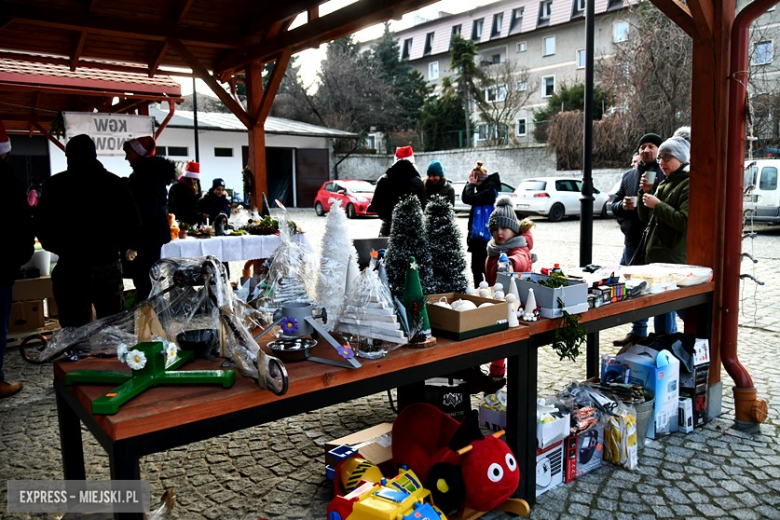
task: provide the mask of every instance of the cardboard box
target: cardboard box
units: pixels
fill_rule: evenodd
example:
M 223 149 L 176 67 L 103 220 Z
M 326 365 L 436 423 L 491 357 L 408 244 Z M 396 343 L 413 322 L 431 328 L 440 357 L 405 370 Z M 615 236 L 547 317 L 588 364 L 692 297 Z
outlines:
M 549 318 L 556 318 L 562 316 L 562 310 L 558 305 L 558 297 L 564 301 L 564 309 L 571 314 L 585 313 L 588 309 L 587 297 L 588 293 L 588 288 L 586 283 L 568 279 L 566 288 L 551 288 L 539 285 L 539 281 L 549 279 L 549 276 L 533 273 L 512 273 L 508 275 L 502 273 L 497 275 L 497 282 L 502 283 L 505 288 L 509 288 L 509 276 L 514 276 L 521 302 L 526 303 L 529 288 L 533 288 L 536 301 L 542 317 Z
M 34 300 L 30 301 L 25 301 L 13 302 L 11 320 L 9 332 L 14 333 L 34 330 L 43 327 L 45 323 L 43 300 Z
M 335 466 L 338 462 L 328 452 L 334 448 L 345 445 L 351 446 L 357 449 L 362 457 L 380 467 L 384 474 L 393 474 L 392 463 L 392 423 L 382 423 L 373 427 L 327 442 L 325 446 L 326 458 L 326 465 Z
M 481 404 L 479 411 L 479 420 L 481 425 L 493 432 L 497 432 L 506 428 L 506 410 L 498 410 L 491 408 L 484 404 Z
M 692 389 L 688 388 L 681 388 L 680 395 L 691 399 L 693 411 L 693 422 L 694 428 L 700 427 L 707 423 L 708 419 L 708 413 L 707 384 L 702 384 Z
M 677 423 L 679 390 L 680 361 L 670 352 L 665 350 L 659 351 L 643 345 L 634 345 L 626 352 L 617 356 L 617 360 L 629 366 L 631 370 L 629 382 L 643 387 L 654 392 L 655 398 L 653 418 L 647 434 L 648 438 L 655 439 L 677 431 Z
M 537 423 L 537 446 L 542 449 L 546 448 L 564 439 L 568 436 L 570 429 L 570 414 L 566 413 L 550 422 L 546 423 Z
M 508 304 L 504 301 L 490 299 L 458 293 L 445 293 L 428 296 L 427 312 L 432 331 L 435 336 L 440 336 L 458 340 L 466 339 L 508 329 Z M 457 311 L 432 304 L 445 296 L 450 303 L 459 299 L 470 300 L 478 306 L 484 303 L 489 303 L 493 305 L 465 311 Z
M 462 421 L 471 410 L 470 389 L 469 385 L 465 380 L 449 378 L 440 377 L 429 379 L 425 381 L 424 392 L 424 398 L 425 402 L 432 404 L 445 413 L 458 421 Z
M 563 483 L 564 471 L 564 447 L 563 440 L 545 449 L 541 449 L 537 448 L 536 465 L 536 497 L 554 488 Z
M 689 433 L 694 430 L 693 407 L 691 398 L 685 397 L 679 397 L 678 420 L 678 427 L 680 432 Z
M 51 277 L 45 275 L 45 277 L 15 280 L 13 288 L 12 298 L 14 302 L 18 301 L 41 300 L 54 297 L 52 287 Z
M 576 435 L 570 435 L 564 440 L 566 462 L 564 478 L 566 482 L 570 482 L 602 466 L 603 465 L 604 431 L 604 424 L 600 422 L 590 428 Z

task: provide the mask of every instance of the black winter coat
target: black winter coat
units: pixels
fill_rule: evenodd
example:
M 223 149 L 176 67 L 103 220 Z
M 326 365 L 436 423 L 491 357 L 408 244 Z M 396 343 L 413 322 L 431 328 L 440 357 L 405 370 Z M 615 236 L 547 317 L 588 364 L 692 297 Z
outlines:
M 382 221 L 391 222 L 393 209 L 403 196 L 411 194 L 416 195 L 420 201 L 421 208 L 425 206 L 425 192 L 422 180 L 414 165 L 406 160 L 400 160 L 390 167 L 386 172 L 377 182 L 371 206 Z
M 127 249 L 138 249 L 140 244 L 140 218 L 131 194 L 122 179 L 106 170 L 100 161 L 94 159 L 74 164 L 69 163 L 68 169 L 51 177 L 46 183 L 35 214 L 35 231 L 43 247 L 60 256 L 60 261 L 83 266 L 94 266 L 118 260 Z
M 133 168 L 133 172 L 126 181 L 135 202 L 141 220 L 142 246 L 153 247 L 159 247 L 171 240 L 170 228 L 167 217 L 168 201 L 168 194 L 167 185 L 175 180 L 176 170 L 175 164 L 171 161 L 162 157 L 140 157 Z
M 6 224 L 3 237 L 4 251 L 0 256 L 0 285 L 7 286 L 12 285 L 19 268 L 29 260 L 33 253 L 34 239 L 30 208 L 27 202 L 24 185 L 17 178 L 11 165 L 0 157 L 0 217 Z
M 430 178 L 426 178 L 423 182 L 425 191 L 425 206 L 434 195 L 439 195 L 445 198 L 449 202 L 451 206 L 454 206 L 455 200 L 455 192 L 451 183 L 446 178 L 440 178 L 439 182 L 435 183 L 430 180 Z
M 213 224 L 217 216 L 221 213 L 225 214 L 229 218 L 231 214 L 231 206 L 226 195 L 219 197 L 214 194 L 213 189 L 211 189 L 198 201 L 197 210 L 203 221 L 207 216 L 209 219 L 209 224 Z
M 612 212 L 617 219 L 624 236 L 624 245 L 635 248 L 639 245 L 643 233 L 645 229 L 646 225 L 639 217 L 637 209 L 631 210 L 623 210 L 623 198 L 629 196 L 637 196 L 639 189 L 639 182 L 642 174 L 648 169 L 654 169 L 656 173 L 655 187 L 665 175 L 656 161 L 648 165 L 641 164 L 636 168 L 629 170 L 623 175 L 620 187 L 616 193 L 614 202 L 611 204 Z
M 189 186 L 183 183 L 180 179 L 169 189 L 168 212 L 174 214 L 177 221 L 186 223 L 194 226 L 198 224 L 200 220 L 197 211 L 197 207 L 199 194 L 193 193 Z
M 501 188 L 501 182 L 499 174 L 496 172 L 489 175 L 485 181 L 478 186 L 470 183 L 467 183 L 462 192 L 462 202 L 472 206 L 469 216 L 467 231 L 467 240 L 468 250 L 471 251 L 472 247 L 485 248 L 487 241 L 483 241 L 479 239 L 472 239 L 468 236 L 471 231 L 474 213 L 474 206 L 494 205 Z

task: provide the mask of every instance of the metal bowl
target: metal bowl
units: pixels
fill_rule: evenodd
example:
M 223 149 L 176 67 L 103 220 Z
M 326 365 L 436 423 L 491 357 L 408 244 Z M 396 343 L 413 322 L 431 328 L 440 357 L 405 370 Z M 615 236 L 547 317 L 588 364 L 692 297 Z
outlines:
M 268 345 L 274 355 L 283 361 L 292 362 L 305 360 L 310 357 L 310 350 L 317 344 L 317 340 L 305 337 L 299 337 L 297 338 L 286 338 L 270 341 Z

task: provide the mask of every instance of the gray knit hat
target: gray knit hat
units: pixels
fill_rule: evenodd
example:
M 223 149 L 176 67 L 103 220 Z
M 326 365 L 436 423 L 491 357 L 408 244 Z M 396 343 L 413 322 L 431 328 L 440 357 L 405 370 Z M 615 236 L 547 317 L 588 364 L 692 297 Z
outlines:
M 674 136 L 663 142 L 658 148 L 658 155 L 669 153 L 683 163 L 689 163 L 690 159 L 690 143 L 685 138 L 678 136 Z
M 491 231 L 500 226 L 506 228 L 511 229 L 517 236 L 520 232 L 520 228 L 518 220 L 514 211 L 514 206 L 510 196 L 500 196 L 495 203 L 495 209 L 489 218 L 488 224 Z

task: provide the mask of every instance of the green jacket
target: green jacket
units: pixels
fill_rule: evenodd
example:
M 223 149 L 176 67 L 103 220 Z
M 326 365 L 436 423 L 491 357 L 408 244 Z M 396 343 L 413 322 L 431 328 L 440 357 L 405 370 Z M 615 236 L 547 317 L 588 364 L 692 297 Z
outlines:
M 653 209 L 647 208 L 642 202 L 641 192 L 638 201 L 638 214 L 640 219 L 645 222 L 649 222 L 645 247 L 645 263 L 665 263 L 686 264 L 689 191 L 689 173 L 680 168 L 658 185 L 653 193 L 661 202 Z

